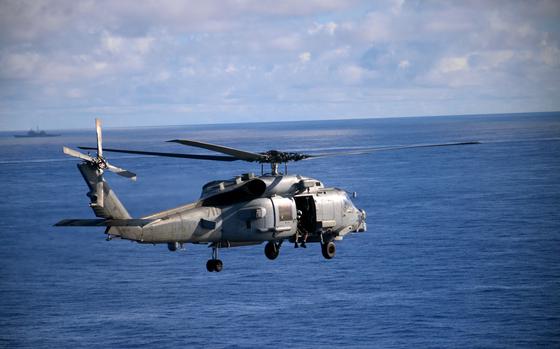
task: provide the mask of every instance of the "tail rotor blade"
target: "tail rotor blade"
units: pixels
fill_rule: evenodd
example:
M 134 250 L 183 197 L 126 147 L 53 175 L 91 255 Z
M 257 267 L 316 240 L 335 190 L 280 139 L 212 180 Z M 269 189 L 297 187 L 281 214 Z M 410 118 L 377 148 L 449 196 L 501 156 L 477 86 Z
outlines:
M 68 155 L 87 161 L 93 166 L 95 166 L 98 172 L 98 176 L 96 185 L 96 189 L 98 198 L 97 203 L 102 206 L 103 202 L 103 170 L 106 169 L 116 174 L 135 181 L 136 179 L 136 174 L 108 163 L 103 157 L 102 141 L 101 120 L 96 118 L 95 120 L 96 126 L 97 144 L 97 148 L 88 148 L 91 149 L 97 149 L 97 157 L 93 157 L 67 147 L 63 147 L 63 152 Z
M 95 122 L 96 120 L 96 125 L 97 145 L 97 153 L 99 157 L 102 157 L 103 156 L 102 151 L 102 138 L 101 123 L 101 119 L 97 119 L 96 117 Z
M 70 148 L 64 146 L 63 148 L 63 152 L 68 155 L 71 156 L 82 159 L 87 161 L 94 162 L 94 160 L 91 156 L 81 153 Z
M 121 176 L 132 180 L 135 181 L 137 177 L 135 173 L 123 169 L 110 164 L 107 164 L 107 168 L 108 170 Z

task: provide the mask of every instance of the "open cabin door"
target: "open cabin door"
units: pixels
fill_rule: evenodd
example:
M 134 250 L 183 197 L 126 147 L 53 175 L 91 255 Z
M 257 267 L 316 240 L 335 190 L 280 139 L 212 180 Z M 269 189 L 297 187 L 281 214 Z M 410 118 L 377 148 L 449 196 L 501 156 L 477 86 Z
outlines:
M 307 195 L 303 196 L 299 196 L 295 197 L 295 199 L 297 210 L 301 211 L 300 226 L 308 232 L 312 234 L 316 231 L 316 226 L 317 222 L 315 201 L 312 195 Z

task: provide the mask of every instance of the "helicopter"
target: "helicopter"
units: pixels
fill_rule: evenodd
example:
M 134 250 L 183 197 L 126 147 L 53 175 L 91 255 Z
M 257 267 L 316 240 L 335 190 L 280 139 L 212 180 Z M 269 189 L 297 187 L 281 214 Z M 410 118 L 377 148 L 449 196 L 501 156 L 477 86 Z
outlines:
M 258 153 L 199 141 L 184 139 L 175 139 L 168 142 L 214 151 L 224 155 L 188 154 L 106 148 L 102 146 L 101 120 L 96 118 L 97 147 L 77 147 L 83 150 L 96 150 L 95 157 L 64 146 L 63 153 L 82 160 L 77 166 L 88 187 L 89 205 L 98 219 L 63 219 L 54 226 L 79 227 L 104 227 L 107 240 L 117 238 L 145 244 L 166 244 L 170 252 L 182 249 L 184 244 L 208 244 L 212 249 L 212 255 L 205 265 L 208 272 L 221 272 L 224 263 L 219 259 L 219 249 L 261 244 L 265 242 L 264 253 L 269 260 L 277 259 L 283 242 L 288 241 L 296 247 L 306 247 L 306 243 L 320 243 L 324 259 L 332 259 L 336 252 L 335 241 L 339 241 L 351 233 L 364 233 L 367 229 L 366 212 L 356 207 L 345 190 L 325 186 L 320 180 L 296 174 L 287 174 L 287 163 L 334 156 L 364 154 L 373 152 L 414 148 L 476 144 L 480 142 L 465 142 L 379 147 L 319 154 L 310 154 L 272 150 Z M 224 180 L 213 180 L 203 186 L 200 198 L 194 202 L 139 218 L 132 218 L 104 177 L 104 172 L 108 171 L 132 180 L 136 180 L 136 174 L 109 163 L 103 152 L 121 153 L 225 162 L 236 161 L 256 162 L 261 164 L 261 175 L 246 173 Z M 270 164 L 270 172 L 264 173 L 264 164 Z M 278 169 L 284 163 L 284 174 Z

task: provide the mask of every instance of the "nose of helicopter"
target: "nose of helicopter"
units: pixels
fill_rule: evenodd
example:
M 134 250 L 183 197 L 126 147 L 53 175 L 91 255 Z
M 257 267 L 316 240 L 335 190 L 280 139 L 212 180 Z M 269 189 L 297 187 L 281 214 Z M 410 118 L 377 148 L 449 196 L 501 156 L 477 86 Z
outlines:
M 357 232 L 363 232 L 367 231 L 367 225 L 365 220 L 366 220 L 367 215 L 365 211 L 366 210 L 360 209 L 359 212 L 359 222 L 357 230 Z

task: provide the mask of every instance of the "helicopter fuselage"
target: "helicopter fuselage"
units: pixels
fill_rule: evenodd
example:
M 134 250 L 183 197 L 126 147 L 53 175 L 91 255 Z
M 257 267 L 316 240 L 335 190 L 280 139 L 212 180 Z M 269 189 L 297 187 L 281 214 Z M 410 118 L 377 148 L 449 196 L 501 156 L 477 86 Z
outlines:
M 255 244 L 267 241 L 296 240 L 298 233 L 306 232 L 307 241 L 314 242 L 337 239 L 341 239 L 350 232 L 361 232 L 366 230 L 365 212 L 356 208 L 345 191 L 337 188 L 325 188 L 320 181 L 310 178 L 297 175 L 264 175 L 256 178 L 253 174 L 245 174 L 229 180 L 208 182 L 203 188 L 201 197 L 197 202 L 167 211 L 144 217 L 155 221 L 139 229 L 124 227 L 114 227 L 108 230 L 109 235 L 137 241 L 143 243 L 215 243 L 225 247 Z

